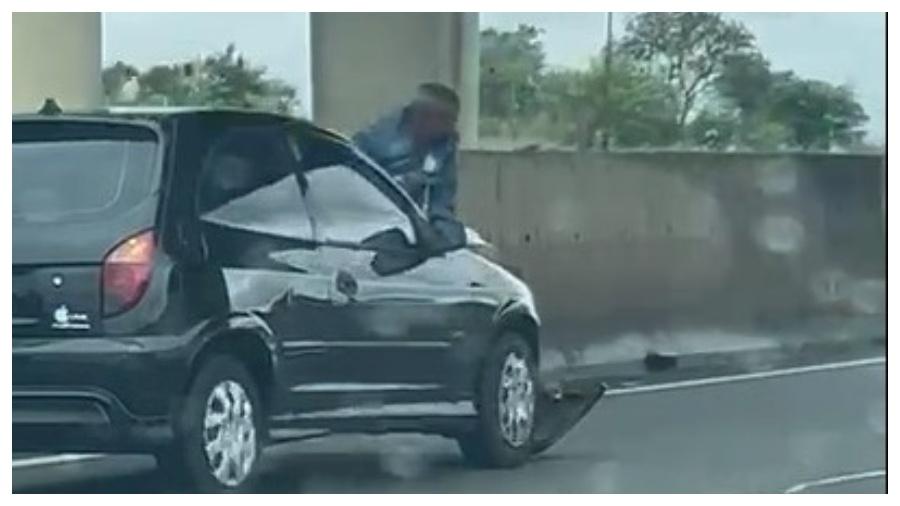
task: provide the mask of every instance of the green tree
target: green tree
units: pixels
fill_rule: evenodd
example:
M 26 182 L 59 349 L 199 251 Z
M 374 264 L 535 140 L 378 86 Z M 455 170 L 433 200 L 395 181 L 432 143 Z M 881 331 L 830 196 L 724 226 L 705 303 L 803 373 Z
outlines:
M 821 81 L 795 78 L 792 74 L 782 79 L 773 86 L 769 115 L 771 119 L 785 126 L 790 133 L 789 141 L 791 145 L 805 149 L 818 149 L 827 150 L 834 146 L 850 147 L 861 142 L 866 132 L 861 127 L 868 119 L 861 105 L 856 101 L 853 91 L 848 86 L 836 86 Z
M 537 112 L 539 79 L 544 65 L 544 51 L 540 39 L 541 31 L 533 26 L 519 25 L 515 31 L 498 31 L 493 28 L 481 31 L 480 78 L 480 106 L 482 115 L 499 120 L 511 129 L 514 137 L 518 130 L 517 124 L 531 117 Z
M 614 146 L 625 147 L 670 145 L 677 140 L 677 103 L 671 89 L 665 81 L 652 74 L 647 74 L 632 62 L 619 56 L 613 60 L 615 64 L 607 69 L 598 58 L 592 61 L 587 71 L 565 70 L 548 74 L 542 81 L 543 104 L 562 125 L 571 125 L 564 138 L 583 149 L 593 148 L 600 133 L 607 132 Z
M 714 86 L 719 95 L 731 101 L 740 111 L 744 116 L 751 116 L 766 107 L 774 77 L 770 70 L 770 65 L 763 55 L 757 52 L 750 52 L 728 55 L 723 59 L 721 71 L 714 81 Z
M 739 113 L 733 116 L 736 124 L 731 141 L 738 146 L 759 149 L 775 149 L 785 147 L 798 147 L 802 149 L 829 149 L 832 145 L 851 146 L 859 143 L 864 134 L 860 127 L 868 118 L 849 88 L 832 85 L 819 81 L 801 79 L 792 72 L 771 72 L 769 64 L 762 55 L 755 53 L 729 56 L 714 85 L 724 107 L 735 107 Z M 694 138 L 703 129 L 702 125 L 696 125 Z
M 716 149 L 731 147 L 771 150 L 778 149 L 789 144 L 788 128 L 769 117 L 773 85 L 788 77 L 789 73 L 772 73 L 769 63 L 761 53 L 749 52 L 730 55 L 725 58 L 720 73 L 714 82 L 716 100 L 702 111 L 690 126 L 692 140 L 697 144 Z
M 105 96 L 115 100 L 119 96 L 125 83 L 139 75 L 138 69 L 121 61 L 117 61 L 116 63 L 102 70 L 101 77 L 102 84 Z
M 200 97 L 195 94 L 186 76 L 182 65 L 155 65 L 140 75 L 138 81 L 140 89 L 139 100 L 142 104 L 165 105 L 199 105 L 203 103 Z
M 706 108 L 699 111 L 694 119 L 687 127 L 688 139 L 693 145 L 719 150 L 733 146 L 738 135 L 738 129 L 740 122 L 737 111 L 733 108 L 725 109 Z
M 720 74 L 728 58 L 734 55 L 755 51 L 754 37 L 741 23 L 725 20 L 720 13 L 640 13 L 628 22 L 622 45 L 623 50 L 636 60 L 642 62 L 649 71 L 660 71 L 676 91 L 678 99 L 677 125 L 683 130 L 698 105 L 698 100 L 710 85 Z
M 119 91 L 122 87 L 120 75 L 133 71 L 137 76 L 140 91 L 132 103 L 143 105 L 189 106 L 194 105 L 236 107 L 269 110 L 285 113 L 291 112 L 297 104 L 296 90 L 281 80 L 266 78 L 266 68 L 253 66 L 238 53 L 234 45 L 230 43 L 224 52 L 214 54 L 200 61 L 189 61 L 172 65 L 157 65 L 140 74 L 133 67 L 118 63 L 104 71 L 104 86 L 109 102 L 121 103 Z

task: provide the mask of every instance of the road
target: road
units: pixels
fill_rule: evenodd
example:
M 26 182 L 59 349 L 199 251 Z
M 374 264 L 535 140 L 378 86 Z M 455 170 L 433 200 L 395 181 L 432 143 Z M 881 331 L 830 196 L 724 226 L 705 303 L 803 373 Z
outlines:
M 558 446 L 519 469 L 486 471 L 464 468 L 453 443 L 440 438 L 406 435 L 373 437 L 341 436 L 269 448 L 262 484 L 262 492 L 516 493 L 681 492 L 884 492 L 886 487 L 885 365 L 880 361 L 858 361 L 834 367 L 806 368 L 769 375 L 649 385 L 614 390 Z M 102 456 L 93 459 L 59 464 L 24 465 L 13 469 L 13 492 L 169 492 L 165 477 L 154 473 L 152 459 L 140 456 Z

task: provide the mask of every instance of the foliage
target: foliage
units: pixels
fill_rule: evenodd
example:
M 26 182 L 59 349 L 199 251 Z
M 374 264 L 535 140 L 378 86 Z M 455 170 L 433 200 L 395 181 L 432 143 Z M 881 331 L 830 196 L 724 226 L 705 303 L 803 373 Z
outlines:
M 721 70 L 714 82 L 714 86 L 717 92 L 731 101 L 733 105 L 737 107 L 743 115 L 749 116 L 758 112 L 766 106 L 769 94 L 774 78 L 770 70 L 770 65 L 763 55 L 758 52 L 728 55 L 723 61 Z
M 834 146 L 848 146 L 860 143 L 865 133 L 859 128 L 868 118 L 860 105 L 854 98 L 852 90 L 845 86 L 836 86 L 820 81 L 794 78 L 792 75 L 773 86 L 769 115 L 771 119 L 785 126 L 790 132 L 789 143 L 802 149 L 820 149 L 827 150 Z
M 187 106 L 194 105 L 248 108 L 290 113 L 298 106 L 296 89 L 280 80 L 265 78 L 266 68 L 253 66 L 238 53 L 234 45 L 230 44 L 224 52 L 214 54 L 203 59 L 170 65 L 156 65 L 140 73 L 132 66 L 119 62 L 103 71 L 104 90 L 109 101 L 115 104 Z M 136 87 L 136 93 L 128 93 L 130 85 Z
M 557 112 L 554 116 L 560 123 L 573 125 L 569 137 L 579 148 L 586 149 L 594 147 L 599 135 L 606 133 L 614 146 L 625 147 L 666 145 L 675 141 L 677 131 L 675 122 L 676 110 L 674 98 L 666 83 L 651 75 L 646 75 L 625 60 L 607 70 L 598 59 L 591 63 L 587 72 L 559 71 L 547 75 L 543 82 L 543 103 Z
M 480 102 L 482 106 L 482 113 L 489 117 L 519 120 L 533 116 L 538 110 L 538 83 L 544 63 L 544 52 L 539 37 L 541 33 L 537 28 L 527 25 L 519 25 L 515 31 L 501 32 L 491 29 L 481 32 L 480 89 Z
M 621 43 L 613 47 L 611 66 L 606 68 L 597 54 L 586 69 L 545 69 L 540 29 L 523 25 L 508 33 L 490 29 L 482 32 L 481 133 L 489 136 L 542 139 L 587 150 L 604 144 L 597 139 L 607 139 L 614 148 L 639 147 L 696 146 L 708 149 L 830 149 L 838 146 L 860 149 L 866 115 L 849 88 L 801 78 L 789 71 L 773 72 L 767 58 L 755 48 L 753 35 L 742 25 L 711 13 L 643 13 L 632 19 Z
M 757 53 L 730 58 L 715 85 L 720 97 L 739 111 L 734 121 L 736 128 L 733 143 L 744 147 L 773 149 L 784 147 L 796 147 L 802 149 L 829 149 L 835 146 L 851 146 L 859 144 L 863 136 L 860 126 L 868 119 L 849 88 L 833 85 L 819 81 L 802 79 L 791 72 L 772 73 L 765 58 Z
M 101 79 L 104 92 L 106 97 L 117 96 L 128 81 L 138 76 L 139 72 L 135 67 L 119 61 L 113 65 L 102 70 Z
M 698 104 L 698 99 L 712 81 L 718 77 L 727 58 L 754 50 L 754 37 L 742 24 L 732 21 L 727 21 L 718 13 L 641 13 L 628 22 L 626 35 L 622 43 L 623 50 L 637 61 L 642 62 L 650 71 L 659 71 L 675 89 L 679 100 L 678 125 L 683 127 Z

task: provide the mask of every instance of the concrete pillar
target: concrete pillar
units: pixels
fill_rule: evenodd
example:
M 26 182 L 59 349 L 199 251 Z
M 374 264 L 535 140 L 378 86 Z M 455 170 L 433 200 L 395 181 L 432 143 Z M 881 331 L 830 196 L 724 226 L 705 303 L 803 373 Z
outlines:
M 426 81 L 439 81 L 454 87 L 460 95 L 463 104 L 460 121 L 463 145 L 472 146 L 477 138 L 478 92 L 478 13 L 310 13 L 310 43 L 312 78 L 312 114 L 317 123 L 348 133 L 354 132 L 380 115 L 410 99 L 417 84 Z
M 101 77 L 102 38 L 100 13 L 12 13 L 12 105 L 14 112 L 36 112 L 47 97 L 53 97 L 64 110 L 81 110 L 97 108 L 103 104 Z

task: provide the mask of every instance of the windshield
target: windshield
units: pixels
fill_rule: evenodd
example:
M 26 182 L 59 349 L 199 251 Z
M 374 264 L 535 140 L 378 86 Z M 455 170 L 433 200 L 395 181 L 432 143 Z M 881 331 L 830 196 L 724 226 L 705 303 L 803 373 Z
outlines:
M 14 124 L 14 141 L 12 149 L 13 171 L 13 220 L 17 222 L 60 222 L 90 219 L 102 214 L 122 211 L 133 205 L 149 192 L 155 166 L 157 145 L 149 130 L 127 131 L 116 130 L 117 135 L 96 131 L 91 127 L 82 128 L 63 136 L 59 134 L 73 126 L 54 124 L 20 127 Z

